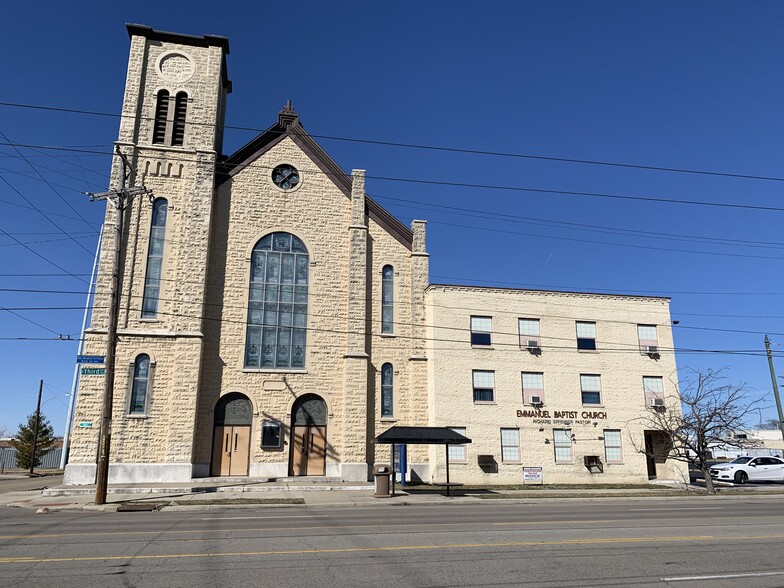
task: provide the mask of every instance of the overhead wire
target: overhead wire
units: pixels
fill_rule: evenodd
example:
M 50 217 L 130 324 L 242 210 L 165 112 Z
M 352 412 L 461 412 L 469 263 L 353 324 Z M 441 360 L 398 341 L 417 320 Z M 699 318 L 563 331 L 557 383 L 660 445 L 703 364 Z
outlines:
M 509 152 L 429 145 L 368 139 L 309 133 L 310 137 L 330 140 L 423 150 L 511 158 L 526 159 L 632 169 L 744 179 L 749 179 L 780 182 L 784 181 L 783 177 L 731 172 L 723 172 L 667 166 L 658 166 L 586 159 L 561 157 Z M 154 117 L 103 112 L 80 109 L 18 103 L 2 101 L 0 106 L 47 111 L 135 120 L 154 120 Z M 226 130 L 239 130 L 259 133 L 269 131 L 269 129 L 195 121 L 189 121 L 189 124 L 219 128 Z

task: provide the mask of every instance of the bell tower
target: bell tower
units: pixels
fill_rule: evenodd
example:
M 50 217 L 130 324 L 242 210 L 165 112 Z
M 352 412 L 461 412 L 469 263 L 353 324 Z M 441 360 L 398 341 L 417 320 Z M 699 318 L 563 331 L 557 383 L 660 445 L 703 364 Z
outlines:
M 195 36 L 158 31 L 143 25 L 129 24 L 130 52 L 118 139 L 115 146 L 129 163 L 127 181 L 124 185 L 122 157 L 114 156 L 110 186 L 145 187 L 150 198 L 137 192 L 124 209 L 124 232 L 121 246 L 120 281 L 109 479 L 110 483 L 135 480 L 184 481 L 192 478 L 192 445 L 202 357 L 202 328 L 210 231 L 217 160 L 221 157 L 226 100 L 231 88 L 226 66 L 228 39 L 217 36 Z M 85 335 L 85 352 L 101 354 L 106 345 L 115 233 L 115 208 L 107 205 L 92 321 Z M 97 437 L 89 430 L 75 429 L 72 435 L 70 459 L 66 471 L 66 484 L 93 483 Z M 102 383 L 97 379 L 81 378 L 74 420 L 99 421 Z

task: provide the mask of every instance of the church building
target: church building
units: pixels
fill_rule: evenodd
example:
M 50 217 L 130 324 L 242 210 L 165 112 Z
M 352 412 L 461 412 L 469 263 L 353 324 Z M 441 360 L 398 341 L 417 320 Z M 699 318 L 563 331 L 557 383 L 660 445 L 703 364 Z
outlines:
M 684 470 L 664 460 L 652 464 L 632 444 L 662 443 L 657 435 L 630 424 L 659 400 L 678 411 L 677 389 L 667 381 L 675 369 L 667 299 L 430 285 L 424 220 L 405 226 L 365 193 L 365 170 L 345 171 L 309 136 L 290 102 L 278 114 L 274 124 L 230 156 L 222 152 L 225 109 L 232 88 L 227 71 L 228 39 L 216 36 L 189 36 L 128 24 L 131 47 L 117 148 L 125 156 L 114 158 L 110 185 L 120 186 L 127 166 L 127 185 L 147 188 L 133 197 L 124 214 L 109 482 L 181 482 L 204 477 L 319 477 L 349 481 L 368 481 L 375 462 L 389 462 L 391 448 L 374 443 L 390 426 L 451 426 L 474 440 L 472 445 L 437 450 L 415 445 L 407 446 L 406 476 L 427 482 L 439 479 L 448 458 L 457 481 L 489 483 L 520 480 L 523 465 L 543 467 L 545 481 L 577 479 L 596 474 L 584 457 L 612 463 L 605 481 L 677 480 Z M 83 374 L 79 383 L 65 484 L 94 484 L 104 378 Z M 91 324 L 85 333 L 85 354 L 105 354 L 115 232 L 115 210 L 110 204 L 106 213 Z M 620 361 L 602 353 L 603 341 L 637 350 Z

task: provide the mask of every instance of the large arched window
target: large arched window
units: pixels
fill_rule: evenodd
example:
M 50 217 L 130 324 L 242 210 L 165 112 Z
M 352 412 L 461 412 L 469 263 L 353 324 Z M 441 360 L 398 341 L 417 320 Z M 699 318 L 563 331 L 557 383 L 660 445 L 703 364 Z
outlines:
M 132 414 L 144 414 L 147 412 L 148 394 L 150 379 L 150 357 L 146 354 L 139 354 L 135 360 L 133 366 L 129 412 Z
M 393 406 L 393 366 L 389 363 L 382 364 L 381 375 L 381 418 L 392 418 L 394 413 Z
M 394 320 L 394 268 L 390 265 L 385 265 L 382 270 L 382 334 L 392 334 L 394 330 L 393 328 Z
M 244 366 L 248 368 L 260 368 L 281 369 L 305 367 L 309 258 L 307 249 L 300 239 L 288 233 L 277 232 L 267 235 L 258 242 L 252 251 L 247 334 Z
M 157 95 L 154 123 L 152 141 L 153 144 L 165 144 L 168 124 L 169 100 L 170 96 L 168 90 L 160 90 Z
M 151 226 L 149 242 L 144 291 L 142 305 L 142 318 L 157 318 L 163 257 L 168 206 L 167 199 L 159 198 L 153 201 Z

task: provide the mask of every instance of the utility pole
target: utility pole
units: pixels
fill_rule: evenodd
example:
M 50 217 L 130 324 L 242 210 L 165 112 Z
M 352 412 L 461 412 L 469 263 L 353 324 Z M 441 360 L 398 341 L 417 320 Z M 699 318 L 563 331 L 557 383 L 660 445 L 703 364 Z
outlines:
M 97 194 L 89 194 L 92 200 L 106 200 L 113 204 L 116 213 L 109 314 L 105 358 L 105 374 L 99 443 L 99 451 L 96 474 L 96 487 L 95 504 L 102 505 L 106 503 L 107 492 L 114 388 L 117 333 L 121 288 L 121 276 L 122 242 L 124 231 L 125 210 L 130 204 L 134 196 L 141 194 L 151 195 L 145 187 L 126 188 L 129 171 L 133 169 L 126 157 L 117 144 L 115 151 L 122 161 L 121 184 L 120 188 Z
M 35 420 L 31 458 L 29 469 L 29 473 L 32 477 L 34 473 L 36 454 L 36 449 L 38 438 L 40 419 L 40 414 L 42 391 L 44 381 L 40 380 L 37 403 L 36 415 Z
M 769 339 L 767 335 L 765 337 L 765 345 L 771 376 L 778 413 L 779 421 L 779 427 L 782 434 L 782 439 L 784 439 L 784 415 L 782 411 L 782 406 L 777 382 L 775 373 Z

